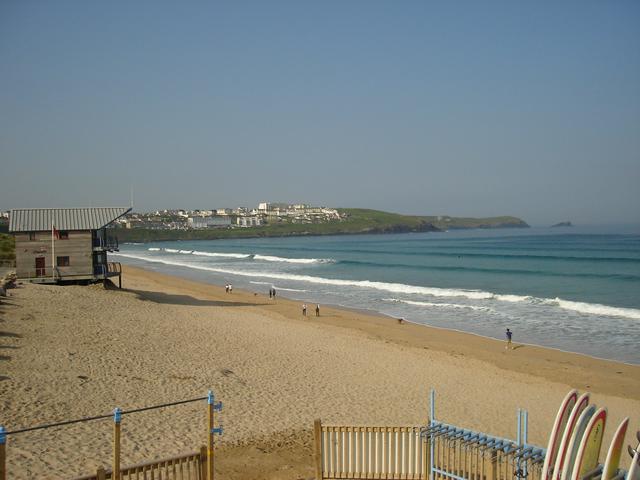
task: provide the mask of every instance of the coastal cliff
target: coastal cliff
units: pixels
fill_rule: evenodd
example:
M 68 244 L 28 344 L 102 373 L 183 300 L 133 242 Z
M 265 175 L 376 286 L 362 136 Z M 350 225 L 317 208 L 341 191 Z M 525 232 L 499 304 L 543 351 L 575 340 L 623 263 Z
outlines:
M 180 230 L 134 228 L 136 229 L 118 229 L 117 236 L 121 242 L 140 242 L 182 240 L 206 240 L 230 238 L 247 238 L 301 236 L 398 233 L 419 232 L 434 232 L 458 229 L 529 228 L 528 224 L 519 218 L 507 216 L 480 218 L 470 218 L 443 216 L 413 216 L 368 209 L 338 208 L 342 219 L 318 223 L 292 223 L 286 222 L 270 223 L 260 227 L 242 228 L 219 228 Z

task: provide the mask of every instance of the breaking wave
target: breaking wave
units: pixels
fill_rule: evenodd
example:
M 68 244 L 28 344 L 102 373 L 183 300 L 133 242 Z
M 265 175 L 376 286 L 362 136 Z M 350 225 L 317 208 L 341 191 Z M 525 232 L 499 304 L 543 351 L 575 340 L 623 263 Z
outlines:
M 500 294 L 479 290 L 469 290 L 431 287 L 363 280 L 351 280 L 328 278 L 304 275 L 263 271 L 259 272 L 250 272 L 243 270 L 193 264 L 159 258 L 141 256 L 132 254 L 114 253 L 113 255 L 144 261 L 199 270 L 245 277 L 277 279 L 343 287 L 355 287 L 408 295 L 421 295 L 439 298 L 463 298 L 474 300 L 496 301 L 551 306 L 586 314 L 608 316 L 621 317 L 640 320 L 640 310 L 631 308 L 624 308 L 564 300 L 559 298 L 552 299 L 518 295 Z M 453 304 L 420 302 L 426 306 L 447 306 L 454 309 Z M 410 300 L 401 300 L 408 303 Z

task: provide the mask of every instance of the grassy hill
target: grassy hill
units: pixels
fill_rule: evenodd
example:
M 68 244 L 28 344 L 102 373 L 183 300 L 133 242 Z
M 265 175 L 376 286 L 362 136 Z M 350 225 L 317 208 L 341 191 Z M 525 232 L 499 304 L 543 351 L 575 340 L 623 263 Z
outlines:
M 475 228 L 529 227 L 526 223 L 515 217 L 468 218 L 416 216 L 411 216 L 367 209 L 338 209 L 343 219 L 321 223 L 312 223 L 302 224 L 285 222 L 250 228 L 186 230 L 162 230 L 138 228 L 132 229 L 118 229 L 117 236 L 121 242 L 140 242 L 178 240 L 205 240 L 231 238 L 244 238 L 350 234 L 424 232 L 454 229 Z

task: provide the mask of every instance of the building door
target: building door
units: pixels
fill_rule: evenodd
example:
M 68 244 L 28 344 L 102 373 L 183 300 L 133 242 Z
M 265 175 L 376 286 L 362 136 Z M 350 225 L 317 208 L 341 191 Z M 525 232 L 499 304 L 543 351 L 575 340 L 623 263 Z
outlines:
M 45 276 L 45 257 L 36 257 L 35 259 L 36 275 L 38 277 Z

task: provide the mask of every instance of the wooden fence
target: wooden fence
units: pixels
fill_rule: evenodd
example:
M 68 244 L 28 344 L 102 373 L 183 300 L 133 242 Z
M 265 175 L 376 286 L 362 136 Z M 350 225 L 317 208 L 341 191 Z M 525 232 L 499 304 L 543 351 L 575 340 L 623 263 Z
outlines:
M 7 431 L 4 427 L 0 425 L 0 480 L 6 480 L 9 476 L 6 463 L 8 437 L 19 434 L 81 423 L 107 419 L 113 417 L 113 446 L 112 467 L 110 471 L 102 467 L 94 474 L 76 478 L 76 480 L 187 480 L 214 480 L 214 435 L 222 435 L 222 427 L 215 427 L 214 412 L 222 410 L 222 402 L 215 402 L 213 392 L 209 391 L 208 396 L 150 406 L 131 409 L 126 411 L 116 408 L 112 414 L 100 415 Z M 195 402 L 207 400 L 208 423 L 207 434 L 207 446 L 203 446 L 198 452 L 160 460 L 147 462 L 123 468 L 120 463 L 121 451 L 121 424 L 123 416 L 140 412 L 158 409 Z
M 418 480 L 512 480 L 517 479 L 540 480 L 544 458 L 544 449 L 443 424 L 437 424 L 430 427 L 408 426 L 399 427 L 345 426 L 322 425 L 320 419 L 314 422 L 315 470 L 316 480 L 335 479 L 363 479 L 382 480 L 395 479 Z
M 207 446 L 202 446 L 199 452 L 148 462 L 138 464 L 124 467 L 120 469 L 120 480 L 207 480 Z M 75 478 L 74 480 L 113 480 L 112 471 L 99 468 L 95 474 Z
M 420 437 L 421 426 L 390 427 L 386 426 L 367 427 L 353 426 L 332 426 L 322 425 L 320 420 L 315 420 L 314 427 L 315 461 L 316 479 L 396 479 L 419 480 L 428 478 L 428 454 L 427 443 Z

